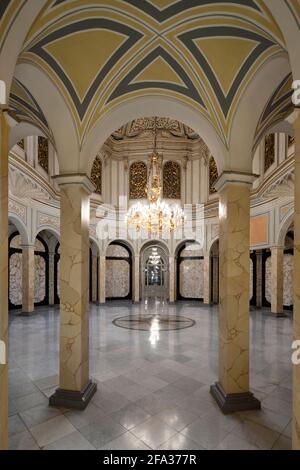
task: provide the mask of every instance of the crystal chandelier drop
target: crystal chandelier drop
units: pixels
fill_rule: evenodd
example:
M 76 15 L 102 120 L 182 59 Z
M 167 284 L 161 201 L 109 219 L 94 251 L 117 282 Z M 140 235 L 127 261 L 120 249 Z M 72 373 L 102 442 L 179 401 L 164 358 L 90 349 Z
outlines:
M 151 234 L 160 234 L 165 231 L 174 231 L 183 224 L 184 218 L 184 213 L 181 207 L 177 204 L 169 204 L 161 199 L 162 191 L 161 177 L 162 167 L 162 156 L 156 151 L 157 135 L 157 119 L 155 116 L 154 131 L 154 148 L 152 153 L 149 158 L 149 170 L 145 192 L 147 199 L 147 203 L 138 202 L 131 207 L 127 213 L 126 220 L 128 227 L 132 227 L 138 232 L 143 230 Z

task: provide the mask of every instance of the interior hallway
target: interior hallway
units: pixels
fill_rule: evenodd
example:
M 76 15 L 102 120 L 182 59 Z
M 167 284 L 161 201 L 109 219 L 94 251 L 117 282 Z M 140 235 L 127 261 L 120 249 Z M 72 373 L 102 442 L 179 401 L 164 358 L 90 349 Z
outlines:
M 291 358 L 292 320 L 290 314 L 285 318 L 276 318 L 266 310 L 250 310 L 251 357 L 251 389 L 262 405 L 262 411 L 251 411 L 224 416 L 209 393 L 210 385 L 217 379 L 218 363 L 218 308 L 205 306 L 196 302 L 180 302 L 175 305 L 156 303 L 150 303 L 145 313 L 145 304 L 134 305 L 126 301 L 111 301 L 100 307 L 90 303 L 90 374 L 93 380 L 98 382 L 98 390 L 85 411 L 49 408 L 48 399 L 58 385 L 59 309 L 44 307 L 37 308 L 34 316 L 23 318 L 16 311 L 10 315 L 9 341 L 9 444 L 11 449 L 167 449 L 291 449 L 291 427 L 292 375 Z M 153 331 L 137 331 L 115 326 L 111 321 L 127 315 L 150 314 L 154 311 L 191 319 L 196 322 L 194 326 L 185 329 L 159 332 L 159 339 Z

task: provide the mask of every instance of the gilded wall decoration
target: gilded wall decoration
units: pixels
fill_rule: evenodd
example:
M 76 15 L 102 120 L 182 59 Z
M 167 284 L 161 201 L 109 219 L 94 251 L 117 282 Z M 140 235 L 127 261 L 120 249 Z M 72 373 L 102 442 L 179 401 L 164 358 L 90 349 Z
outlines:
M 265 149 L 264 166 L 264 170 L 265 172 L 271 167 L 275 160 L 275 134 L 270 134 L 265 137 Z
M 181 199 L 181 170 L 180 166 L 177 162 L 173 161 L 169 161 L 164 164 L 163 169 L 163 197 L 171 199 Z
M 209 164 L 209 194 L 217 193 L 216 192 L 216 188 L 215 190 L 214 185 L 218 178 L 218 171 L 216 163 L 214 158 L 213 155 L 210 159 Z
M 112 137 L 117 140 L 121 140 L 127 137 L 132 138 L 144 133 L 149 133 L 154 131 L 155 125 L 155 117 L 151 117 L 149 118 L 139 118 L 134 120 L 123 126 L 113 133 Z M 183 137 L 194 140 L 200 139 L 199 135 L 191 128 L 174 119 L 160 117 L 156 117 L 156 128 L 161 131 L 167 134 L 170 134 L 177 137 Z
M 48 141 L 49 140 L 44 137 L 40 136 L 38 138 L 38 162 L 41 167 L 48 173 L 49 169 L 49 156 L 48 145 Z
M 96 188 L 94 192 L 100 195 L 102 194 L 102 164 L 101 157 L 97 156 L 94 161 L 91 172 L 91 181 L 95 184 Z
M 129 199 L 135 199 L 146 198 L 147 173 L 147 165 L 143 162 L 135 162 L 131 164 L 129 171 Z

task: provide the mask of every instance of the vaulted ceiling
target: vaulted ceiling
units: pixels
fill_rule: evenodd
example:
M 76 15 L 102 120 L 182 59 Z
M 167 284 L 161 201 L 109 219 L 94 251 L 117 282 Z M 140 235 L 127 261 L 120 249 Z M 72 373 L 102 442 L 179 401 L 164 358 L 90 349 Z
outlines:
M 165 96 L 181 101 L 202 113 L 213 126 L 224 145 L 228 145 L 231 127 L 239 101 L 254 75 L 265 63 L 274 57 L 286 54 L 286 46 L 278 25 L 263 0 L 117 0 L 48 0 L 34 21 L 26 37 L 18 60 L 19 64 L 31 64 L 44 72 L 56 86 L 70 111 L 77 130 L 78 141 L 82 142 L 86 136 L 109 110 L 131 98 L 153 94 Z M 22 78 L 13 81 L 10 104 L 22 118 L 33 121 L 40 127 L 47 126 L 47 121 L 34 97 L 34 90 L 28 90 L 22 83 Z M 287 88 L 291 81 L 291 76 L 280 85 L 280 90 L 286 89 L 285 98 L 281 97 L 279 90 L 270 90 L 270 100 L 265 109 L 257 129 L 258 135 L 274 115 L 278 119 L 279 112 L 290 104 Z M 0 48 L 11 26 L 13 19 L 21 15 L 25 0 L 0 0 Z M 287 5 L 299 24 L 300 9 L 298 0 L 288 0 Z

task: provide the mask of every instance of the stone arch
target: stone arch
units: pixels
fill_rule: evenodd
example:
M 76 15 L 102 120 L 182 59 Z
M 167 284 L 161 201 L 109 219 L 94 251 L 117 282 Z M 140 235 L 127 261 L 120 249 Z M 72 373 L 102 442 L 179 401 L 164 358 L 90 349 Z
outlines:
M 278 234 L 276 240 L 276 246 L 284 246 L 284 240 L 289 228 L 294 221 L 294 208 L 292 208 L 288 213 L 281 223 L 280 228 L 279 226 Z
M 9 213 L 8 220 L 16 227 L 21 236 L 21 238 L 22 244 L 27 245 L 30 243 L 30 238 L 28 234 L 26 225 L 24 223 L 17 215 L 10 212 Z

